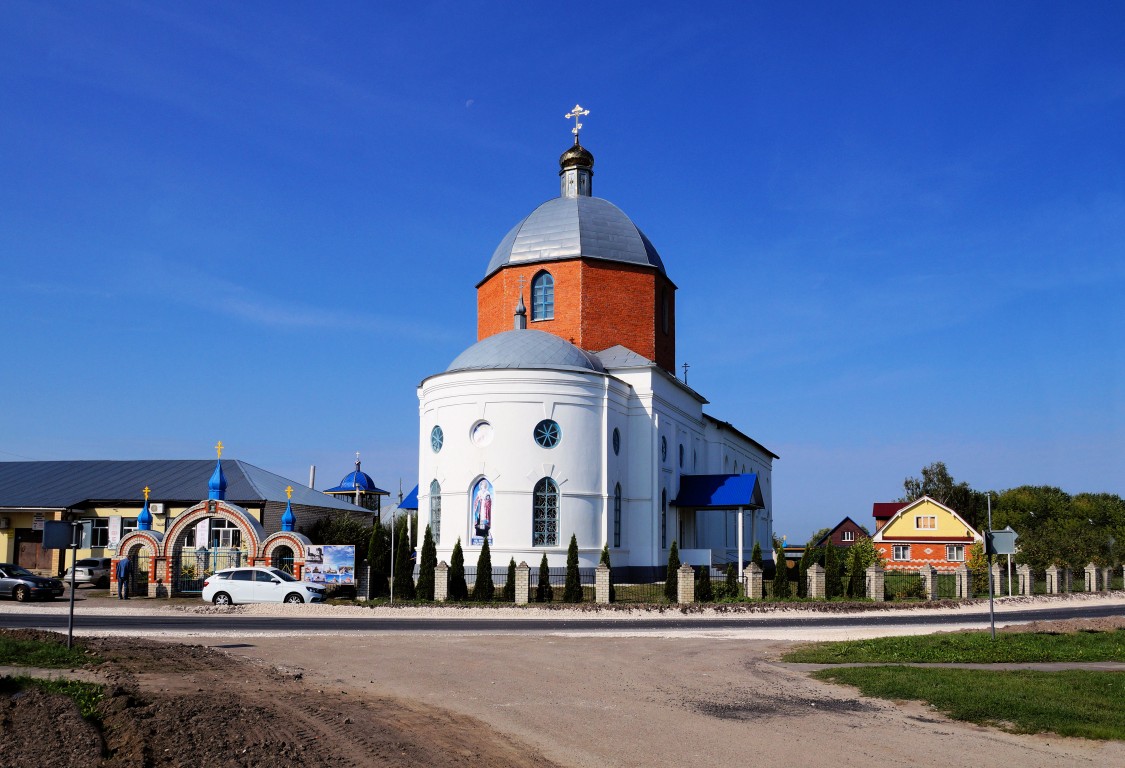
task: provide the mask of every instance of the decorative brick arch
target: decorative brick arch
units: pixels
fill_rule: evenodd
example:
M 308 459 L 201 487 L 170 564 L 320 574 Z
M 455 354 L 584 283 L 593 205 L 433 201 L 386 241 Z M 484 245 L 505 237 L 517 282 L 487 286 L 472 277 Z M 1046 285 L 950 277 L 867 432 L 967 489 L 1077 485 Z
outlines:
M 187 529 L 197 524 L 203 519 L 215 517 L 235 523 L 241 531 L 247 546 L 248 556 L 252 562 L 258 559 L 264 536 L 264 530 L 260 522 L 254 519 L 246 509 L 222 500 L 209 499 L 201 502 L 177 516 L 165 534 L 162 554 L 166 557 L 171 557 L 176 543 Z
M 291 531 L 279 531 L 270 535 L 262 544 L 258 561 L 261 565 L 270 566 L 273 561 L 274 554 L 280 547 L 286 547 L 290 549 L 293 556 L 294 576 L 301 579 L 311 541 L 302 534 Z
M 139 546 L 143 549 L 143 553 L 151 557 L 158 557 L 163 551 L 162 534 L 151 530 L 137 530 L 126 534 L 120 541 L 116 551 L 121 555 L 129 555 L 133 549 Z

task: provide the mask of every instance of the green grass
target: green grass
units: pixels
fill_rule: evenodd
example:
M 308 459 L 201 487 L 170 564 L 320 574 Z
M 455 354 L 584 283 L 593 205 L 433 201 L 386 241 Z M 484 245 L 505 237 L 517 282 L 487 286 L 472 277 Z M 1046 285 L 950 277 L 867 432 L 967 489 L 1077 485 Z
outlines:
M 1125 673 L 1080 671 L 1043 672 L 1029 671 L 990 671 L 892 666 L 830 669 L 813 674 L 817 678 L 858 687 L 863 695 L 898 700 L 918 700 L 926 702 L 955 719 L 999 727 L 1018 733 L 1048 733 L 1102 740 L 1125 740 Z
M 820 643 L 795 649 L 782 656 L 782 661 L 808 663 L 980 663 L 1005 663 L 1125 661 L 1125 630 L 1101 632 L 1082 632 L 1067 634 L 1037 633 L 999 633 L 993 641 L 987 632 L 957 633 L 933 635 L 879 638 L 855 641 Z
M 98 705 L 104 697 L 104 688 L 97 684 L 66 680 L 46 680 L 20 676 L 22 677 L 0 677 L 0 694 L 10 695 L 26 688 L 37 687 L 49 693 L 69 696 L 74 700 L 82 716 L 87 719 L 96 719 Z
M 35 640 L 14 639 L 0 635 L 0 664 L 48 668 L 65 668 L 81 666 L 97 659 L 86 653 L 77 643 L 74 648 L 68 650 L 64 644 Z

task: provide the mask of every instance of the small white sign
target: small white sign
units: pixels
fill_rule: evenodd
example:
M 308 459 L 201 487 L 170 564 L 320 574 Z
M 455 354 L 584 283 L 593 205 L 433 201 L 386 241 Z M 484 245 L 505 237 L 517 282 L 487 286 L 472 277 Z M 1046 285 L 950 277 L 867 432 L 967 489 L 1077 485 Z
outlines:
M 42 531 L 44 528 L 45 517 L 44 517 L 43 513 L 35 513 L 33 517 L 32 530 Z
M 120 541 L 122 530 L 122 518 L 119 516 L 112 516 L 109 518 L 108 539 L 108 547 L 115 549 Z

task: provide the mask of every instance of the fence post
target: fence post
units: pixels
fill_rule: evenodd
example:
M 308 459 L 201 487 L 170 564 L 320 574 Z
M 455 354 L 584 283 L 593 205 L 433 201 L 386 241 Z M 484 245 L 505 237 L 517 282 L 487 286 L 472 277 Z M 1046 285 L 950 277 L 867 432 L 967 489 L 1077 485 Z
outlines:
M 1060 570 L 1057 566 L 1052 564 L 1045 569 L 1045 582 L 1047 594 L 1057 594 L 1061 591 L 1059 582 Z
M 448 598 L 448 573 L 449 567 L 445 561 L 440 561 L 435 569 L 434 598 L 435 602 L 445 602 Z
M 744 568 L 744 574 L 745 596 L 750 599 L 761 600 L 763 597 L 763 575 L 761 567 L 755 563 L 752 562 Z
M 1085 567 L 1085 592 L 1094 592 L 1098 591 L 1098 570 L 1095 564 L 1091 562 Z
M 596 568 L 595 579 L 595 602 L 601 604 L 608 604 L 610 601 L 610 569 L 604 563 L 600 563 Z
M 677 602 L 681 604 L 686 604 L 695 602 L 695 573 L 693 567 L 685 563 L 680 568 L 678 572 L 677 595 Z
M 936 569 L 931 565 L 919 567 L 919 574 L 922 580 L 923 590 L 926 600 L 931 601 L 937 599 L 937 586 Z
M 1018 580 L 1018 593 L 1022 596 L 1030 596 L 1033 594 L 1034 578 L 1029 565 L 1018 565 L 1016 569 Z
M 824 567 L 815 563 L 808 567 L 806 573 L 806 577 L 807 597 L 813 599 L 825 599 L 826 595 L 826 580 Z
M 1112 568 L 1107 567 L 1102 570 L 1102 590 L 1107 591 L 1111 590 L 1112 572 Z
M 868 598 L 877 602 L 881 602 L 885 600 L 885 574 L 884 569 L 877 565 L 871 565 L 866 570 L 866 585 Z
M 957 599 L 971 599 L 972 595 L 972 577 L 969 569 L 966 564 L 962 564 L 955 568 L 956 590 L 956 595 Z
M 992 579 L 995 593 L 998 597 L 1006 592 L 1006 587 L 1004 581 L 1007 577 L 1006 570 L 1002 568 L 998 561 L 993 563 L 992 568 Z
M 515 577 L 515 595 L 514 600 L 515 604 L 520 605 L 528 604 L 530 596 L 530 568 L 526 561 L 521 561 L 516 568 Z

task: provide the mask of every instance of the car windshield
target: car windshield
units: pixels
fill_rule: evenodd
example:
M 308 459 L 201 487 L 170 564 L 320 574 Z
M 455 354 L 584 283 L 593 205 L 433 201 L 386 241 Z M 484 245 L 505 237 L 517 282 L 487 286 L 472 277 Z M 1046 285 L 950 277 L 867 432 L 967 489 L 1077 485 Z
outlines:
M 293 576 L 279 569 L 271 569 L 271 573 L 279 578 L 283 581 L 288 582 L 294 582 L 298 580 Z
M 7 571 L 10 577 L 23 578 L 34 577 L 35 575 L 29 571 L 19 566 L 8 566 L 5 570 Z

